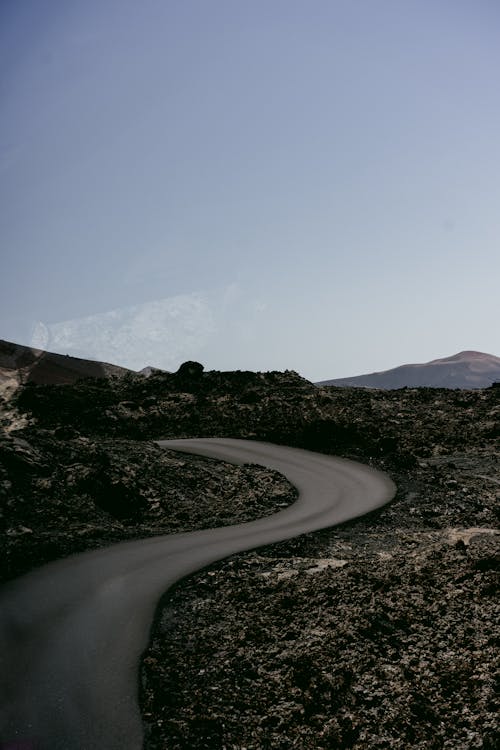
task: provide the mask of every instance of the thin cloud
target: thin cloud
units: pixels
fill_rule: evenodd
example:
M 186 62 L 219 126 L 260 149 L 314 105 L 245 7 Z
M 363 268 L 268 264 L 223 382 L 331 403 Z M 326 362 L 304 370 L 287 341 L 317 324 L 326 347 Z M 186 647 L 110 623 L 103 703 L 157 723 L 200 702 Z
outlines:
M 50 324 L 37 323 L 32 338 L 31 346 L 78 356 L 111 362 L 135 369 L 140 369 L 149 364 L 167 369 L 175 369 L 185 359 L 194 356 L 216 332 L 213 305 L 209 295 L 202 293 L 192 293 L 162 299 L 138 305 L 111 310 L 107 312 Z

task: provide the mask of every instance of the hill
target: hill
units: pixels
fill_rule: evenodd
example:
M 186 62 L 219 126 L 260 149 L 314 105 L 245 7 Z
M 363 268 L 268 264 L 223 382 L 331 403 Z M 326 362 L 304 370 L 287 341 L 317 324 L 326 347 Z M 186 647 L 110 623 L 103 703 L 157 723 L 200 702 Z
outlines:
M 500 358 L 490 354 L 474 351 L 463 351 L 452 356 L 433 360 L 427 363 L 415 364 L 406 364 L 384 371 L 344 378 L 321 381 L 316 385 L 329 385 L 341 387 L 358 387 L 388 389 L 396 389 L 406 387 L 425 387 L 463 389 L 473 389 L 489 387 L 492 383 L 500 381 Z
M 112 364 L 78 358 L 72 356 L 53 353 L 2 340 L 0 340 L 0 383 L 11 381 L 23 383 L 30 382 L 41 384 L 69 384 L 86 377 L 100 378 L 126 374 L 129 370 Z

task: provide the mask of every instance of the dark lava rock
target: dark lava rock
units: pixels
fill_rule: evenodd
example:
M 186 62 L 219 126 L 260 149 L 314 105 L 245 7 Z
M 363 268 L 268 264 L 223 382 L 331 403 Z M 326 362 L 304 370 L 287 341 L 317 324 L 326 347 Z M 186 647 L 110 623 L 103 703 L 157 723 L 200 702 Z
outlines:
M 204 368 L 202 364 L 194 361 L 187 361 L 180 365 L 179 370 L 175 374 L 177 379 L 198 379 L 202 376 Z
M 238 467 L 162 451 L 148 440 L 165 437 L 225 436 L 267 440 L 357 458 L 389 472 L 399 486 L 395 501 L 364 518 L 224 561 L 177 584 L 162 600 L 141 674 L 141 702 L 149 750 L 207 748 L 261 750 L 395 749 L 492 750 L 498 746 L 497 706 L 494 690 L 498 677 L 498 523 L 500 388 L 471 391 L 419 388 L 388 391 L 348 388 L 318 388 L 294 373 L 204 372 L 201 365 L 183 372 L 82 380 L 66 386 L 28 385 L 19 390 L 16 407 L 30 416 L 28 427 L 0 438 L 0 500 L 5 533 L 1 547 L 3 576 L 7 579 L 57 557 L 126 539 L 244 521 L 275 511 L 293 500 L 294 490 L 273 472 L 255 467 Z
M 460 750 L 493 746 L 497 728 L 496 676 L 499 664 L 496 605 L 481 592 L 485 573 L 471 570 L 467 557 L 459 556 L 445 539 L 436 537 L 436 542 L 411 549 L 403 538 L 391 549 L 381 544 L 367 555 L 355 549 L 343 567 L 300 570 L 300 558 L 291 558 L 286 571 L 279 557 L 251 554 L 232 559 L 197 574 L 177 587 L 166 598 L 144 661 L 142 679 L 142 707 L 147 729 L 147 749 L 204 747 L 212 735 L 195 720 L 202 715 L 220 728 L 215 748 L 303 748 L 325 750 L 332 748 L 452 748 Z M 331 531 L 329 548 L 336 543 L 340 555 L 347 536 L 335 541 L 336 531 Z M 347 538 L 351 544 L 362 543 L 352 531 Z

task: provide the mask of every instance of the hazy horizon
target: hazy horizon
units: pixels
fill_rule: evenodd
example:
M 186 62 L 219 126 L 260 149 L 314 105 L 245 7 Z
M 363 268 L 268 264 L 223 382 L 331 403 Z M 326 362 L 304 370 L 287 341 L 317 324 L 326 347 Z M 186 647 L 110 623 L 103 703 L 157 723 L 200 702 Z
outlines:
M 2 267 L 0 305 L 0 338 L 140 369 L 148 365 L 174 370 L 186 359 L 197 359 L 208 369 L 293 369 L 314 382 L 389 369 L 404 363 L 425 362 L 469 349 L 498 354 L 496 328 L 500 266 L 499 231 L 500 102 L 497 95 L 500 64 L 500 8 L 489 2 L 338 2 L 175 2 L 33 2 L 3 4 L 0 10 L 0 172 Z

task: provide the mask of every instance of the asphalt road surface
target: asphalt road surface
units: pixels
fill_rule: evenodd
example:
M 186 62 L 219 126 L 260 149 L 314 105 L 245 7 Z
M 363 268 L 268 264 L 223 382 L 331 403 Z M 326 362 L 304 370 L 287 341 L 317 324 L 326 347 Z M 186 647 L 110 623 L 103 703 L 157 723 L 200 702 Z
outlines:
M 169 586 L 186 575 L 228 555 L 337 524 L 365 513 L 390 501 L 396 490 L 388 476 L 355 462 L 297 449 L 256 442 L 228 439 L 192 439 L 159 442 L 166 448 L 213 457 L 238 464 L 255 463 L 280 471 L 299 489 L 299 500 L 283 511 L 252 522 L 227 527 L 156 537 L 117 545 L 54 562 L 7 584 L 0 594 L 0 737 L 3 742 L 16 742 L 26 750 L 140 750 L 144 738 L 138 704 L 138 677 L 141 654 L 146 647 L 157 601 Z

